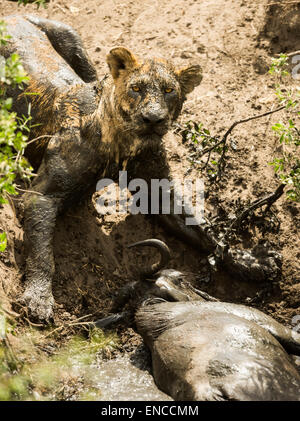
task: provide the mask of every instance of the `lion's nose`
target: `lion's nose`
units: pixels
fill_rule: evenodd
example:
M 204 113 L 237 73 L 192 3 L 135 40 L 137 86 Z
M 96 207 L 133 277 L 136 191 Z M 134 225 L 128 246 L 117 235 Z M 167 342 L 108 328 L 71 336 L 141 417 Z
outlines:
M 163 123 L 166 119 L 166 113 L 160 110 L 161 111 L 147 110 L 149 111 L 142 112 L 142 117 L 143 121 L 147 124 L 158 124 Z

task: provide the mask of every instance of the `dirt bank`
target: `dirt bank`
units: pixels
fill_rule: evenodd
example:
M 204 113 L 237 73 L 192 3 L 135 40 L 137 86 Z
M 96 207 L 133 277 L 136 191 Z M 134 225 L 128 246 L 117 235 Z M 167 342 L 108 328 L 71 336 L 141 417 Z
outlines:
M 52 0 L 46 10 L 30 5 L 18 7 L 16 3 L 0 0 L 0 17 L 14 13 L 32 13 L 70 24 L 80 33 L 101 78 L 107 71 L 105 57 L 110 48 L 117 45 L 124 45 L 140 56 L 152 55 L 170 58 L 180 67 L 193 62 L 202 64 L 204 72 L 203 82 L 188 99 L 180 119 L 181 123 L 190 120 L 200 121 L 216 135 L 220 135 L 235 121 L 270 109 L 276 105 L 273 82 L 267 72 L 271 55 L 280 52 L 291 52 L 299 49 L 300 5 L 268 6 L 269 1 L 221 0 L 186 1 L 182 0 L 146 0 L 140 1 L 102 0 L 101 5 L 95 0 Z M 135 268 L 155 254 L 143 254 L 124 248 L 129 243 L 151 237 L 159 238 L 167 242 L 172 251 L 171 267 L 194 272 L 198 277 L 198 286 L 221 299 L 243 303 L 259 294 L 253 304 L 286 324 L 291 326 L 292 317 L 298 314 L 300 301 L 299 253 L 299 205 L 287 202 L 283 196 L 274 206 L 274 211 L 280 222 L 279 232 L 268 230 L 264 233 L 253 227 L 235 242 L 248 248 L 261 240 L 266 240 L 283 255 L 282 277 L 272 285 L 251 284 L 231 278 L 228 274 L 220 273 L 209 282 L 200 280 L 208 273 L 205 259 L 195 250 L 181 243 L 164 232 L 144 216 L 98 216 L 94 203 L 83 200 L 59 219 L 55 237 L 56 276 L 54 283 L 54 295 L 57 303 L 56 314 L 57 322 L 69 317 L 68 313 L 78 317 L 89 314 L 95 317 L 105 313 L 116 290 L 133 277 Z M 238 126 L 231 135 L 237 147 L 229 151 L 226 173 L 220 185 L 212 189 L 206 203 L 206 215 L 215 215 L 221 208 L 229 214 L 238 199 L 252 201 L 264 193 L 273 191 L 279 183 L 268 163 L 274 155 L 275 138 L 271 129 L 272 124 L 282 118 L 279 113 Z M 18 210 L 16 214 L 7 205 L 1 210 L 0 227 L 9 233 L 9 247 L 0 257 L 0 279 L 5 296 L 14 301 L 22 289 L 25 259 L 23 241 L 21 202 L 14 201 Z M 178 177 L 185 174 L 190 165 L 188 148 L 177 135 L 169 135 L 166 140 L 172 172 Z M 197 169 L 191 169 L 190 176 L 199 176 Z

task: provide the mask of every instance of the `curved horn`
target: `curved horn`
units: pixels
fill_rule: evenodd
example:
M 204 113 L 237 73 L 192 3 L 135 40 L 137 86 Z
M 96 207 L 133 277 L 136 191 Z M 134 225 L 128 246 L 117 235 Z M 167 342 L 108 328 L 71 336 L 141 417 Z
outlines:
M 170 251 L 168 247 L 163 241 L 156 239 L 149 239 L 138 242 L 137 242 L 127 246 L 129 248 L 139 246 L 148 246 L 157 248 L 160 253 L 160 260 L 144 270 L 140 273 L 144 276 L 150 276 L 154 274 L 165 267 L 168 263 L 171 257 Z

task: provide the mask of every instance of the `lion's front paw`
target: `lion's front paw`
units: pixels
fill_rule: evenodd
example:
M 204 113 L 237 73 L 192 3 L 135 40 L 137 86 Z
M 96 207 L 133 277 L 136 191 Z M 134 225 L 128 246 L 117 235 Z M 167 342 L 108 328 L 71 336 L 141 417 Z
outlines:
M 53 316 L 54 299 L 52 294 L 51 287 L 47 286 L 43 287 L 34 285 L 29 285 L 26 289 L 19 301 L 21 305 L 26 306 L 26 310 L 28 310 L 28 314 L 31 319 L 37 320 L 43 322 L 49 323 L 53 320 Z

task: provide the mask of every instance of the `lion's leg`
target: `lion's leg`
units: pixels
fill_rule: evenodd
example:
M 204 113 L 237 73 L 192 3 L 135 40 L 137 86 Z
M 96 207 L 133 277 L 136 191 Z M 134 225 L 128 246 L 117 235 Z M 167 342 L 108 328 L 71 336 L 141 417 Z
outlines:
M 55 268 L 53 253 L 53 237 L 58 207 L 58 201 L 54 198 L 47 195 L 40 195 L 32 193 L 28 193 L 25 199 L 25 223 L 24 228 L 26 239 L 26 248 L 28 251 L 28 255 L 26 263 L 26 287 L 21 301 L 28 307 L 31 316 L 35 318 L 48 321 L 52 319 L 54 300 L 52 293 L 52 280 Z
M 47 36 L 55 50 L 61 55 L 83 81 L 87 83 L 92 82 L 97 80 L 97 73 L 95 68 L 90 59 L 79 35 L 72 27 L 63 23 L 35 16 L 26 15 L 27 20 L 39 27 Z
M 99 159 L 92 145 L 81 138 L 79 130 L 64 130 L 52 137 L 49 143 L 37 175 L 31 187 L 37 193 L 27 193 L 25 200 L 25 236 L 28 255 L 26 262 L 26 276 L 25 291 L 21 300 L 27 307 L 31 316 L 37 319 L 48 321 L 53 317 L 53 309 L 54 301 L 52 293 L 52 279 L 54 274 L 53 239 L 57 214 L 68 206 L 89 188 L 97 173 L 99 165 Z

